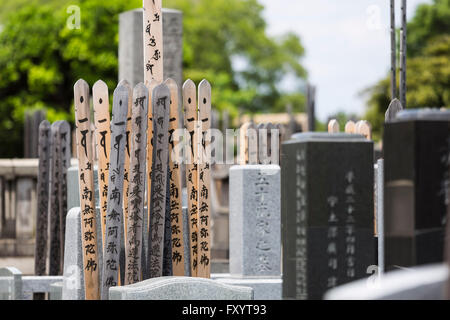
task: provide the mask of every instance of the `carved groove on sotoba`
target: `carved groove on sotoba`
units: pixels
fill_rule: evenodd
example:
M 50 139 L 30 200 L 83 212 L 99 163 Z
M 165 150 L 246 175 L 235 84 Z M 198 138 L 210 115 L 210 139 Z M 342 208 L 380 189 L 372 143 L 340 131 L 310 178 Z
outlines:
M 105 226 L 107 205 L 108 201 L 107 197 L 108 193 L 108 184 L 110 149 L 111 142 L 110 129 L 109 98 L 108 88 L 105 82 L 98 80 L 92 87 L 95 130 L 96 145 L 98 160 L 98 181 L 101 219 L 102 241 L 104 248 L 105 240 Z
M 39 141 L 38 145 L 39 167 L 37 185 L 37 209 L 36 231 L 35 254 L 35 275 L 45 275 L 46 271 L 47 248 L 48 228 L 48 210 L 49 188 L 50 151 L 51 146 L 50 133 L 50 125 L 49 121 L 45 120 L 39 124 Z
M 176 152 L 179 141 L 179 132 L 175 132 L 179 127 L 178 117 L 179 113 L 178 108 L 179 104 L 178 87 L 176 83 L 173 79 L 169 78 L 165 82 L 169 89 L 171 97 L 170 106 L 169 135 L 169 154 L 170 182 L 170 207 L 172 246 L 172 254 L 173 276 L 185 276 L 184 267 L 184 249 L 183 234 L 188 231 L 183 229 L 182 205 L 181 196 L 181 172 L 180 167 L 182 163 L 181 155 Z
M 124 165 L 126 149 L 126 132 L 128 109 L 129 91 L 126 86 L 119 86 L 114 90 L 113 101 L 113 117 L 111 123 L 111 136 L 109 148 L 111 150 L 110 157 L 110 169 L 108 178 L 107 211 L 107 215 L 105 229 L 104 258 L 102 284 L 102 299 L 108 299 L 109 295 L 109 288 L 119 284 L 119 265 L 121 245 L 121 229 L 123 214 L 123 206 L 122 201 L 123 197 Z
M 164 235 L 165 227 L 166 202 L 167 182 L 168 156 L 168 133 L 170 106 L 170 90 L 164 83 L 155 87 L 152 94 L 153 124 L 153 161 L 151 192 L 150 212 L 150 228 L 148 252 L 148 265 L 150 278 L 153 278 L 162 276 L 163 266 Z
M 189 225 L 190 241 L 191 245 L 190 250 L 191 274 L 192 278 L 197 276 L 198 250 L 198 210 L 197 206 L 198 200 L 198 166 L 197 162 L 198 153 L 197 122 L 198 118 L 196 92 L 196 88 L 194 82 L 188 78 L 183 85 L 182 93 L 183 97 L 184 115 L 185 127 L 187 131 L 188 147 L 186 151 L 186 184 L 188 199 L 188 211 Z
M 97 300 L 100 298 L 99 281 L 99 266 L 96 230 L 95 201 L 93 170 L 93 151 L 90 130 L 90 107 L 89 86 L 84 80 L 80 79 L 74 84 L 75 122 L 77 127 L 76 130 L 77 153 L 79 164 L 78 172 L 79 176 L 81 216 L 82 236 L 83 262 L 83 268 L 85 283 L 85 298 L 88 300 Z
M 147 164 L 146 170 L 147 174 L 147 190 L 152 190 L 151 189 L 151 176 L 153 164 L 153 116 L 152 97 L 152 93 L 154 89 L 159 83 L 155 80 L 151 80 L 149 84 L 146 85 L 149 94 L 148 98 L 148 102 L 147 133 L 147 154 L 146 158 Z M 145 227 L 148 229 L 150 225 L 150 213 L 151 193 L 147 191 L 147 212 L 148 218 L 147 223 L 149 224 Z
M 163 80 L 163 40 L 162 7 L 162 0 L 143 0 L 143 28 L 144 60 L 144 81 L 147 86 L 152 80 L 156 80 L 159 85 Z
M 129 207 L 127 226 L 127 240 L 125 244 L 126 250 L 125 285 L 131 284 L 140 281 L 142 277 L 142 241 L 143 237 L 145 182 L 147 134 L 148 100 L 148 89 L 143 83 L 139 83 L 133 90 L 132 120 L 130 159 L 130 174 L 129 193 L 128 197 Z
M 211 166 L 211 150 L 210 146 L 211 138 L 210 126 L 211 120 L 211 84 L 205 79 L 200 82 L 198 89 L 198 103 L 199 113 L 198 122 L 201 130 L 198 141 L 199 145 L 198 180 L 198 243 L 198 260 L 197 277 L 210 278 L 211 263 L 210 229 L 210 212 Z

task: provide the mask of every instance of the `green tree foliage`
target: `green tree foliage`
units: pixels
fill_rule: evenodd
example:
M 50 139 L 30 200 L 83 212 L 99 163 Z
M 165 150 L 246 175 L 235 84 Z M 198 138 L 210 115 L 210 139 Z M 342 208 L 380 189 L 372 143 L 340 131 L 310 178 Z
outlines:
M 408 51 L 407 70 L 407 108 L 440 107 L 450 108 L 450 0 L 435 0 L 432 4 L 425 4 L 418 7 L 414 17 L 408 24 L 408 34 L 407 47 Z M 366 113 L 365 118 L 371 122 L 375 139 L 381 139 L 384 120 L 384 114 L 390 102 L 390 77 L 388 76 L 366 91 L 369 95 L 368 102 L 369 108 Z
M 78 78 L 83 78 L 91 85 L 99 79 L 105 80 L 111 90 L 117 85 L 118 59 L 118 13 L 143 6 L 141 0 L 77 0 L 40 0 L 18 1 L 0 0 L 0 5 L 4 9 L 0 15 L 0 69 L 2 73 L 0 80 L 0 139 L 5 142 L 0 152 L 0 157 L 22 156 L 23 124 L 25 109 L 46 109 L 49 120 L 64 119 L 73 121 L 73 85 Z M 184 77 L 198 82 L 205 77 L 213 84 L 213 100 L 216 108 L 229 110 L 232 116 L 237 114 L 238 107 L 250 112 L 269 111 L 281 111 L 288 102 L 293 103 L 297 112 L 304 109 L 304 96 L 299 92 L 306 73 L 300 63 L 304 50 L 298 37 L 293 34 L 287 34 L 273 39 L 266 34 L 266 24 L 262 16 L 263 7 L 255 0 L 164 0 L 164 6 L 182 10 L 184 33 L 183 56 Z M 81 29 L 68 29 L 66 23 L 70 15 L 66 11 L 68 5 L 78 5 L 81 10 Z M 289 77 L 291 91 L 283 90 L 282 81 Z

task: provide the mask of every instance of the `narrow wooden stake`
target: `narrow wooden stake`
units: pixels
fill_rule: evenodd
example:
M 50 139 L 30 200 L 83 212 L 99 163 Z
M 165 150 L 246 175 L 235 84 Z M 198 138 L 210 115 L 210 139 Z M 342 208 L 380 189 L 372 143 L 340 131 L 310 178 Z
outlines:
M 39 163 L 37 186 L 37 208 L 36 231 L 35 254 L 35 275 L 41 276 L 46 274 L 47 247 L 48 229 L 48 209 L 49 189 L 50 151 L 51 147 L 50 130 L 50 123 L 46 120 L 41 122 L 39 129 L 39 145 L 38 149 Z
M 393 99 L 397 97 L 397 93 L 396 86 L 397 86 L 396 79 L 396 73 L 397 69 L 396 62 L 396 39 L 395 16 L 395 0 L 390 0 L 390 18 L 391 26 L 390 30 L 391 50 L 391 99 Z
M 59 163 L 61 158 L 59 144 L 59 125 L 60 121 L 56 121 L 51 126 L 51 164 L 50 168 L 49 203 L 50 238 L 49 245 L 50 243 L 49 254 L 49 275 L 61 275 L 61 252 L 60 248 L 61 242 L 60 235 L 61 237 L 60 228 L 61 223 L 60 220 L 59 192 L 60 184 L 60 168 Z
M 372 138 L 371 127 L 370 123 L 364 120 L 360 120 L 362 121 L 358 121 L 355 127 L 355 133 L 363 135 L 366 139 L 371 140 Z
M 350 120 L 350 121 L 347 122 L 345 126 L 345 133 L 354 134 L 355 132 L 355 122 L 354 122 Z
M 130 147 L 131 149 L 130 141 L 131 129 L 132 107 L 133 93 L 130 84 L 125 80 L 121 80 L 118 85 L 118 87 L 123 86 L 127 88 L 128 92 L 128 108 L 127 115 L 126 134 L 126 138 L 124 166 L 123 196 L 123 222 L 121 234 L 122 234 L 121 241 L 120 271 L 120 282 L 121 284 L 125 283 L 125 246 L 127 233 L 125 231 L 127 230 L 128 212 L 128 205 L 129 183 L 129 178 L 131 174 L 130 170 Z
M 183 97 L 184 115 L 185 127 L 189 136 L 189 144 L 190 150 L 187 150 L 186 155 L 186 185 L 188 197 L 188 210 L 190 233 L 190 247 L 191 277 L 197 277 L 198 253 L 198 209 L 197 205 L 198 201 L 198 165 L 197 161 L 198 153 L 198 142 L 196 126 L 198 118 L 196 92 L 196 88 L 194 82 L 189 79 L 184 82 L 182 93 Z
M 77 128 L 76 132 L 77 150 L 79 176 L 80 198 L 81 214 L 82 236 L 84 272 L 85 290 L 85 296 L 86 300 L 98 300 L 100 297 L 99 283 L 98 250 L 97 245 L 95 207 L 95 197 L 94 188 L 92 144 L 90 130 L 90 107 L 89 86 L 84 80 L 80 79 L 74 84 L 75 120 Z
M 268 152 L 267 145 L 267 124 L 265 123 L 259 123 L 257 126 L 258 149 L 258 164 L 267 164 L 267 150 Z
M 248 156 L 247 163 L 253 165 L 258 164 L 258 156 L 259 150 L 258 152 L 259 147 L 258 140 L 258 131 L 253 122 L 251 122 L 251 123 L 247 130 L 248 144 Z
M 119 86 L 114 90 L 113 101 L 113 118 L 111 124 L 111 136 L 109 148 L 111 151 L 110 156 L 110 168 L 108 180 L 107 209 L 105 241 L 104 243 L 102 289 L 102 299 L 107 300 L 109 297 L 109 288 L 119 284 L 120 253 L 121 247 L 121 225 L 123 225 L 123 195 L 124 165 L 126 150 L 126 133 L 129 93 L 127 86 Z
M 109 97 L 108 88 L 105 82 L 98 80 L 93 86 L 92 90 L 93 96 L 94 121 L 95 125 L 96 146 L 98 158 L 98 181 L 101 219 L 102 240 L 103 248 L 105 245 L 105 230 L 108 199 L 108 181 L 110 161 L 109 163 L 111 140 L 109 104 Z
M 211 137 L 210 127 L 211 113 L 211 84 L 205 79 L 200 82 L 198 89 L 198 103 L 199 113 L 198 122 L 201 127 L 201 134 L 198 140 L 199 146 L 198 179 L 198 209 L 199 213 L 198 228 L 199 232 L 198 247 L 198 266 L 197 277 L 210 278 L 211 268 L 211 243 L 210 239 L 211 221 L 210 207 L 211 203 L 210 197 L 211 183 L 211 151 L 210 147 Z
M 178 132 L 174 132 L 179 128 L 179 122 L 178 118 L 179 112 L 179 104 L 178 87 L 176 83 L 173 79 L 169 78 L 165 82 L 169 89 L 171 97 L 170 106 L 169 137 L 169 155 L 170 177 L 170 211 L 172 246 L 172 256 L 173 276 L 185 276 L 184 265 L 184 249 L 183 234 L 188 230 L 183 230 L 181 189 L 181 172 L 180 168 L 182 160 L 179 154 L 175 151 L 179 141 Z
M 70 124 L 64 120 L 59 122 L 59 139 L 58 139 L 60 154 L 59 168 L 60 182 L 60 186 L 58 189 L 60 224 L 60 273 L 62 274 L 64 266 L 64 257 L 65 235 L 66 220 L 67 210 L 67 171 L 70 167 L 71 153 L 70 147 L 71 143 L 71 131 Z
M 244 165 L 248 163 L 249 156 L 248 153 L 249 152 L 248 147 L 248 128 L 249 128 L 251 124 L 250 122 L 246 122 L 240 127 L 239 136 L 239 163 L 240 165 Z
M 152 94 L 153 124 L 153 130 L 154 134 L 153 139 L 154 145 L 150 209 L 151 209 L 150 218 L 149 252 L 148 265 L 150 278 L 158 277 L 162 276 L 163 262 L 164 238 L 165 224 L 167 181 L 168 157 L 168 135 L 170 107 L 170 90 L 164 83 L 155 87 Z
M 145 178 L 146 163 L 145 165 L 147 139 L 148 95 L 148 90 L 143 83 L 138 83 L 133 91 L 132 122 L 130 160 L 130 177 L 128 201 L 129 201 L 129 209 L 127 227 L 127 240 L 125 244 L 126 250 L 125 285 L 131 284 L 141 281 L 142 253 L 142 245 L 144 221 Z
M 152 79 L 160 83 L 163 81 L 163 40 L 162 7 L 162 0 L 143 0 L 143 24 L 144 30 L 143 34 L 144 38 L 143 40 L 144 50 L 144 80 L 146 85 L 150 83 Z
M 336 119 L 333 119 L 329 121 L 328 126 L 328 133 L 338 133 L 340 131 L 339 124 Z

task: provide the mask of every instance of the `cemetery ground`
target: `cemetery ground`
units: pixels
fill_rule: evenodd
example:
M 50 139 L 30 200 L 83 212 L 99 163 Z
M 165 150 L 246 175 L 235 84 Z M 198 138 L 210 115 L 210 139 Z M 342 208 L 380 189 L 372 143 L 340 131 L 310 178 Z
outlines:
M 94 77 L 77 74 L 70 87 L 70 118 L 58 117 L 42 110 L 24 113 L 24 158 L 0 158 L 0 300 L 27 300 L 78 301 L 86 317 L 85 300 L 101 300 L 115 312 L 116 300 L 128 300 L 153 311 L 159 309 L 172 318 L 205 316 L 211 318 L 247 316 L 266 318 L 278 316 L 287 305 L 300 311 L 300 300 L 325 300 L 323 304 L 333 306 L 332 300 L 450 300 L 450 110 L 441 105 L 420 108 L 407 100 L 407 41 L 406 0 L 400 0 L 401 26 L 398 41 L 400 49 L 397 56 L 395 1 L 390 0 L 391 52 L 390 96 L 382 111 L 384 119 L 378 123 L 382 130 L 375 133 L 373 124 L 369 120 L 332 118 L 322 127 L 316 119 L 316 87 L 308 82 L 304 87 L 305 110 L 301 113 L 288 104 L 284 113 L 233 113 L 227 108 L 216 108 L 225 87 L 210 73 L 185 79 L 183 49 L 191 39 L 184 37 L 183 11 L 163 8 L 162 0 L 143 0 L 141 8 L 121 12 L 117 16 L 118 51 L 117 79 L 110 81 L 100 73 Z

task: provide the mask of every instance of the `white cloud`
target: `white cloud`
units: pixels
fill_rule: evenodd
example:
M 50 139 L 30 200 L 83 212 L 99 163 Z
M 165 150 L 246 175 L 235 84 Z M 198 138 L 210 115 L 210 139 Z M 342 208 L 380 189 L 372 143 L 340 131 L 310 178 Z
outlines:
M 259 0 L 265 7 L 264 16 L 268 24 L 268 32 L 272 35 L 278 35 L 291 30 L 299 35 L 306 50 L 306 55 L 303 62 L 308 71 L 310 81 L 317 86 L 317 106 L 316 115 L 322 121 L 326 120 L 327 116 L 340 110 L 348 112 L 362 114 L 365 109 L 365 100 L 357 94 L 361 91 L 386 75 L 389 69 L 390 58 L 389 17 L 389 0 L 366 0 L 362 1 L 348 0 L 275 0 Z M 430 3 L 432 0 L 408 0 L 408 19 L 413 16 L 416 6 L 421 3 Z M 396 1 L 397 5 L 397 24 L 400 24 L 400 1 Z

